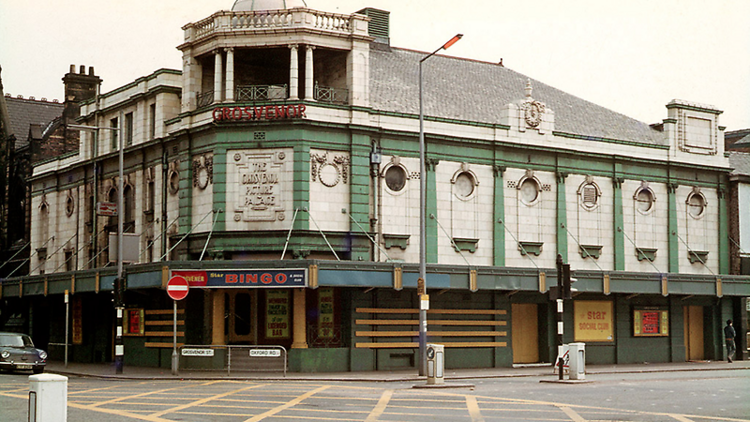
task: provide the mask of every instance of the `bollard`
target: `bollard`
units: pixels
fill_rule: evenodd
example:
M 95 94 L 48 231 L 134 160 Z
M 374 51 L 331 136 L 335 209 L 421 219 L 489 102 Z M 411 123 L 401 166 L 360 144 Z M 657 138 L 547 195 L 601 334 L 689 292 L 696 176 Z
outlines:
M 585 343 L 571 343 L 569 353 L 569 361 L 570 374 L 569 378 L 572 380 L 585 380 Z
M 426 344 L 427 382 L 428 385 L 437 385 L 444 384 L 444 345 L 436 344 Z
M 30 388 L 29 395 L 29 422 L 67 422 L 67 384 L 68 378 L 63 376 L 51 374 L 29 375 Z

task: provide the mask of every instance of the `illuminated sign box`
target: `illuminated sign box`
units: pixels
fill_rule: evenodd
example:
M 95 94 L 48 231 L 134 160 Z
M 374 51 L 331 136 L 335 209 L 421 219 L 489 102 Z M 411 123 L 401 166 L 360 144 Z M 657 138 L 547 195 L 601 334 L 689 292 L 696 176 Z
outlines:
M 186 279 L 190 287 L 201 288 L 267 288 L 290 287 L 307 287 L 307 269 L 260 269 L 256 270 L 171 270 L 171 276 L 180 276 Z
M 660 337 L 669 336 L 669 313 L 667 310 L 653 309 L 644 308 L 646 309 L 635 309 L 633 312 L 633 324 L 634 336 L 639 337 Z

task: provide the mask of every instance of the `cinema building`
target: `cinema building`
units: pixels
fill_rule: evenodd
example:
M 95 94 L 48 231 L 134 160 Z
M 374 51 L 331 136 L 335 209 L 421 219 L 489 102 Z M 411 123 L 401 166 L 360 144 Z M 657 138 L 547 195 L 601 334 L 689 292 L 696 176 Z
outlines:
M 63 344 L 64 290 L 71 292 L 72 361 L 112 361 L 115 320 L 111 293 L 117 270 L 110 260 L 117 217 L 102 215 L 118 195 L 118 144 L 124 142 L 123 212 L 128 249 L 125 300 L 125 365 L 170 367 L 172 302 L 164 289 L 171 276 L 184 276 L 191 285 L 187 298 L 178 302 L 178 344 L 183 345 L 279 345 L 288 349 L 290 371 L 386 370 L 416 367 L 421 178 L 426 178 L 426 289 L 430 299 L 428 341 L 446 345 L 446 368 L 484 368 L 553 361 L 556 354 L 555 307 L 548 290 L 557 283 L 556 259 L 559 254 L 574 272 L 576 290 L 565 306 L 565 342 L 585 342 L 589 364 L 723 359 L 722 320 L 741 318 L 750 288 L 750 277 L 730 275 L 727 193 L 731 169 L 725 151 L 719 108 L 680 100 L 669 101 L 660 124 L 644 124 L 529 78 L 499 64 L 438 55 L 424 62 L 425 172 L 420 172 L 418 63 L 427 53 L 390 46 L 388 12 L 370 8 L 347 15 L 309 9 L 302 1 L 239 1 L 232 8 L 184 26 L 183 69 L 158 71 L 82 103 L 78 124 L 119 130 L 80 131 L 80 149 L 35 166 L 32 182 L 32 275 L 2 282 L 3 314 L 13 314 L 42 343 Z M 62 349 L 49 347 L 54 358 Z

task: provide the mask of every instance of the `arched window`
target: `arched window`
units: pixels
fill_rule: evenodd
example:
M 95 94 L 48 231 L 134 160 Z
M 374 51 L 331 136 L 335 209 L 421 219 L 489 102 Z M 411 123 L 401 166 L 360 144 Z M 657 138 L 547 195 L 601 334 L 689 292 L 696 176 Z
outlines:
M 129 233 L 135 233 L 135 220 L 134 216 L 135 202 L 135 197 L 134 188 L 130 185 L 125 185 L 123 192 L 123 220 L 124 222 L 123 231 Z

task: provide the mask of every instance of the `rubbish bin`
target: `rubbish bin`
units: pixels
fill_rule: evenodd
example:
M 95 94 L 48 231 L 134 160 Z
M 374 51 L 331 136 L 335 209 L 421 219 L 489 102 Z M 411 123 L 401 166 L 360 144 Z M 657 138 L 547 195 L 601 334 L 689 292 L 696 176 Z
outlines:
M 436 344 L 427 344 L 426 350 L 427 366 L 427 385 L 435 385 L 444 384 L 444 345 Z
M 51 374 L 40 374 L 38 375 L 29 376 L 30 387 L 29 396 L 29 416 L 28 420 L 31 422 L 67 422 L 67 384 L 68 378 L 63 376 Z
M 585 380 L 585 343 L 570 343 L 569 348 L 569 354 L 570 364 L 569 362 L 570 371 L 569 378 L 572 380 Z

